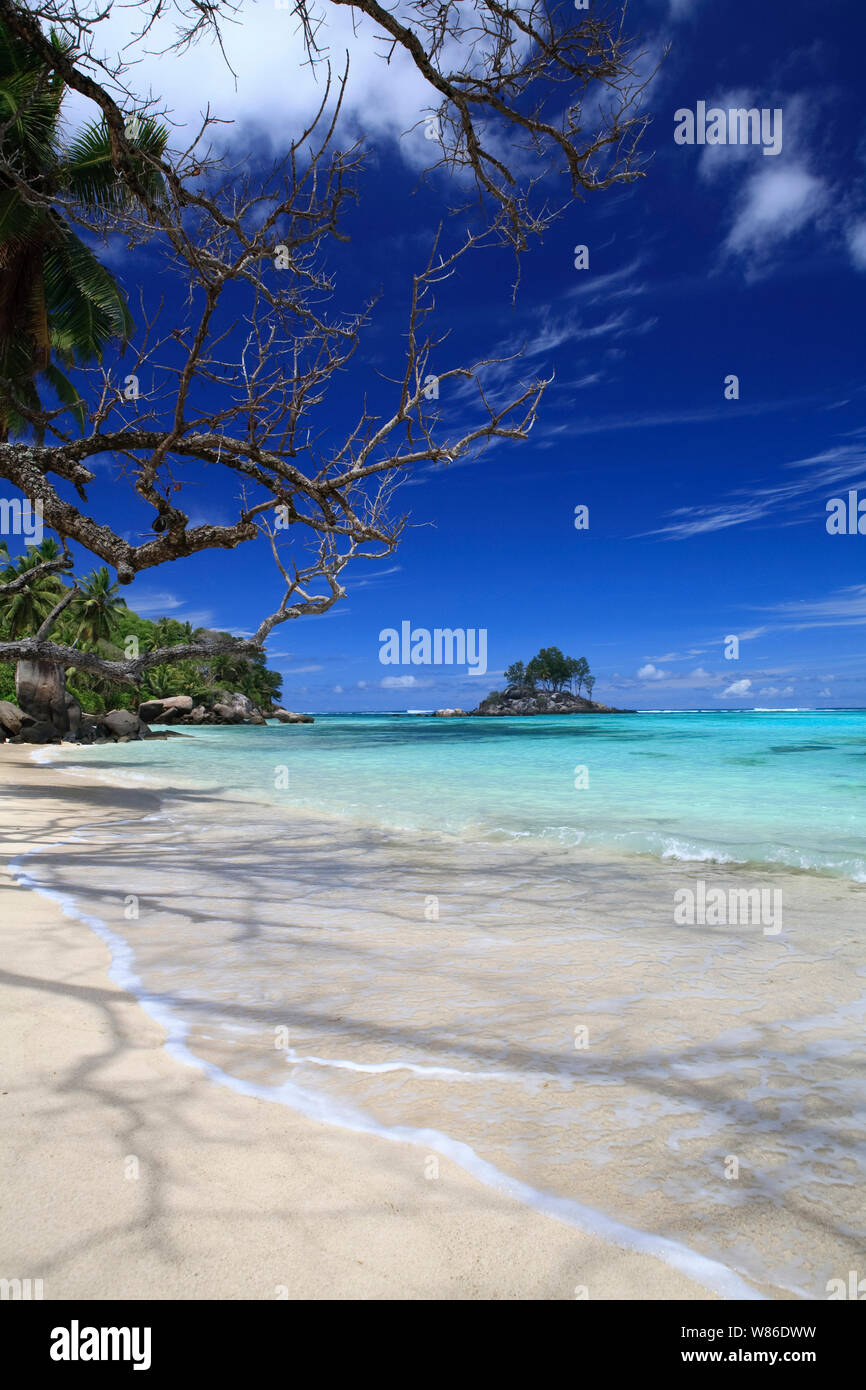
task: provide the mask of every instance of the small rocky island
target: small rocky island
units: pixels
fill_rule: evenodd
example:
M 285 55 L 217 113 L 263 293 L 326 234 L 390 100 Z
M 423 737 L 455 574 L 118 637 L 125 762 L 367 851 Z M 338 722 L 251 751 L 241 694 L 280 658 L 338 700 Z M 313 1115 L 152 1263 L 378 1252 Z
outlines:
M 474 716 L 496 717 L 596 713 L 633 713 L 637 711 L 619 709 L 592 701 L 591 696 L 596 681 L 585 658 L 566 657 L 557 647 L 542 648 L 526 665 L 521 661 L 515 662 L 503 672 L 508 685 L 503 692 L 493 691 L 470 713 Z M 585 686 L 586 696 L 580 694 Z
M 469 712 L 473 716 L 491 716 L 496 717 L 546 715 L 565 715 L 585 713 L 635 713 L 636 711 L 610 707 L 564 690 L 554 691 L 539 690 L 531 686 L 521 685 L 509 685 L 504 692 L 494 692 L 481 702 L 477 708 Z

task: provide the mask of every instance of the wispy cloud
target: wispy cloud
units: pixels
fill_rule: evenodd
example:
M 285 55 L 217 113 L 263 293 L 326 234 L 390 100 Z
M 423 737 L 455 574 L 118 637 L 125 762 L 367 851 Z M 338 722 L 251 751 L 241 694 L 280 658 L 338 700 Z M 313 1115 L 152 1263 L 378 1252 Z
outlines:
M 733 418 L 730 407 L 721 406 L 680 410 L 668 409 L 634 415 L 600 415 L 570 421 L 566 431 L 574 437 L 626 430 L 710 423 L 716 420 L 729 421 Z M 799 401 L 781 400 L 751 403 L 737 402 L 737 417 L 756 416 L 789 410 L 795 405 L 803 406 L 802 397 Z
M 568 290 L 566 298 L 570 300 L 586 298 L 590 304 L 605 302 L 624 297 L 631 299 L 647 292 L 649 285 L 634 278 L 645 263 L 639 258 L 616 270 L 599 275 L 590 272 L 579 272 L 575 285 Z
M 861 485 L 866 479 L 866 451 L 860 443 L 834 446 L 820 454 L 785 465 L 788 470 L 811 469 L 809 476 L 767 486 L 756 486 L 748 491 L 740 489 L 718 504 L 678 508 L 669 514 L 671 519 L 667 525 L 640 535 L 659 536 L 680 540 L 765 519 L 783 509 L 791 510 L 803 505 L 818 491 Z
M 398 565 L 394 565 L 383 570 L 367 573 L 363 578 L 351 580 L 351 588 L 355 590 L 360 588 L 373 586 L 379 583 L 385 578 L 394 574 L 402 572 L 402 566 Z
M 866 272 L 866 219 L 852 223 L 847 230 L 847 239 L 852 262 L 858 270 Z
M 673 651 L 658 655 L 648 657 L 647 661 L 652 664 L 673 663 L 695 659 L 694 658 L 717 650 L 722 651 L 727 642 L 729 635 L 736 635 L 740 642 L 752 640 L 772 631 L 766 624 L 746 630 L 740 630 L 733 634 L 716 635 L 702 640 L 703 644 L 698 647 L 692 647 L 683 652 Z
M 782 625 L 789 628 L 800 629 L 823 627 L 856 626 L 866 624 L 866 584 L 843 588 L 823 599 L 809 601 L 801 600 L 784 602 L 761 610 L 774 614 L 785 620 Z M 822 680 L 829 679 L 825 675 Z
M 652 662 L 637 669 L 633 677 L 617 677 L 618 688 L 623 690 L 684 691 L 706 691 L 711 692 L 718 689 L 729 676 L 729 672 L 724 675 L 713 673 L 700 666 L 687 673 L 675 674 L 656 667 Z
M 167 591 L 143 592 L 139 594 L 134 588 L 129 591 L 129 605 L 142 616 L 147 617 L 168 615 L 184 606 L 185 601 L 172 593 Z
M 732 185 L 729 226 L 722 245 L 722 260 L 739 262 L 749 279 L 765 276 L 778 264 L 787 245 L 808 226 L 819 227 L 825 248 L 848 255 L 856 269 L 866 270 L 866 231 L 862 203 L 851 190 L 838 185 L 826 155 L 826 142 L 835 115 L 826 87 L 796 92 L 781 92 L 771 87 L 761 92 L 735 88 L 708 99 L 706 106 L 726 111 L 771 109 L 782 112 L 782 153 L 771 161 L 754 159 L 755 147 L 750 144 L 705 145 L 697 169 L 702 180 Z

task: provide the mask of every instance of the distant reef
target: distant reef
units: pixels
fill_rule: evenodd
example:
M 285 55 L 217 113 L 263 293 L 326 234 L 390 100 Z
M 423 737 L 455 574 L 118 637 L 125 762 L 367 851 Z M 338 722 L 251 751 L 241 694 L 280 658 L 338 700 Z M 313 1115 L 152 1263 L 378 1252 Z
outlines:
M 499 717 L 545 715 L 565 715 L 587 713 L 634 713 L 638 711 L 619 709 L 595 702 L 566 691 L 547 691 L 524 685 L 510 685 L 502 692 L 493 692 L 470 713 L 475 716 Z

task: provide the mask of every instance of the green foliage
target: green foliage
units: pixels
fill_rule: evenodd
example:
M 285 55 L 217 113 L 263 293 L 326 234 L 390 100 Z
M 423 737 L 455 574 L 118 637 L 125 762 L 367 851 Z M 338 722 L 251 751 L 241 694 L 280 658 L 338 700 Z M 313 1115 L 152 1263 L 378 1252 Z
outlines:
M 509 684 L 524 685 L 534 688 L 539 685 L 547 691 L 561 691 L 570 685 L 573 691 L 576 683 L 578 695 L 585 684 L 588 694 L 592 689 L 596 679 L 591 675 L 588 661 L 585 657 L 575 658 L 565 656 L 558 647 L 542 648 L 525 666 L 521 660 L 509 666 L 504 673 Z
M 561 650 L 555 647 L 543 648 L 527 665 L 527 672 L 532 684 L 541 684 L 544 689 L 554 691 L 563 689 L 572 677 L 572 659 L 565 657 Z
M 281 699 L 281 675 L 268 669 L 265 656 L 227 652 L 202 659 L 167 662 L 146 671 L 140 690 L 71 667 L 67 672 L 67 688 L 86 711 L 100 713 L 113 708 L 136 708 L 143 699 L 189 694 L 197 704 L 211 705 L 222 691 L 242 693 L 267 714 Z M 166 617 L 153 622 L 132 611 L 121 598 L 107 568 L 103 566 L 78 582 L 80 592 L 59 618 L 51 637 L 60 643 L 96 652 L 108 659 L 121 659 L 134 654 L 133 637 L 141 652 L 204 642 L 210 637 L 233 641 L 228 633 L 212 633 Z M 37 576 L 27 587 L 13 594 L 0 595 L 0 640 L 15 640 L 32 635 L 69 586 L 56 575 Z M 0 583 L 5 582 L 60 554 L 57 543 L 49 538 L 13 560 L 0 541 Z M 0 699 L 15 700 L 14 664 L 0 662 Z
M 111 583 L 108 567 L 102 566 L 80 583 L 80 591 L 69 607 L 71 621 L 76 625 L 75 642 L 87 648 L 99 649 L 100 645 L 110 641 L 117 630 L 119 612 L 126 607 L 125 601 L 119 597 L 119 584 Z
M 584 656 L 578 659 L 569 659 L 570 677 L 573 686 L 575 679 L 577 684 L 577 693 L 579 694 L 582 686 L 590 675 L 590 670 L 588 662 Z
M 100 360 L 109 341 L 126 342 L 132 330 L 132 321 L 122 287 L 51 204 L 52 197 L 72 198 L 94 216 L 133 201 L 126 182 L 118 177 L 112 164 L 108 128 L 103 119 L 86 127 L 65 148 L 62 141 L 64 85 L 56 71 L 47 72 L 41 59 L 0 22 L 0 154 L 28 186 L 40 188 L 45 203 L 26 201 L 12 176 L 0 177 L 0 375 L 14 386 L 0 397 L 0 437 L 25 433 L 31 428 L 13 399 L 37 413 L 42 406 L 37 381 L 47 385 L 60 402 L 71 407 L 80 427 L 84 425 L 84 406 L 60 367 Z M 127 125 L 127 135 L 136 152 L 133 158 L 134 171 L 153 198 L 163 194 L 163 176 L 149 158 L 161 158 L 167 139 L 167 129 L 152 119 L 135 119 Z M 52 42 L 59 52 L 72 53 L 71 44 L 52 33 Z
M 38 575 L 24 588 L 10 594 L 0 594 L 0 623 L 11 641 L 34 634 L 61 597 L 63 589 L 57 575 Z M 60 547 L 53 539 L 46 538 L 40 545 L 29 548 L 15 561 L 10 560 L 5 544 L 0 551 L 0 562 L 4 565 L 0 575 L 0 583 L 7 583 L 35 568 L 39 565 L 60 555 Z
M 86 126 L 64 150 L 63 165 L 66 188 L 75 199 L 90 207 L 114 210 L 127 206 L 133 201 L 127 182 L 118 178 L 111 159 L 111 145 L 107 123 L 103 120 Z M 168 138 L 168 127 L 152 118 L 134 117 L 126 125 L 126 134 L 136 152 L 130 171 L 154 200 L 159 199 L 165 190 L 161 174 L 147 156 L 161 160 Z
M 0 663 L 0 699 L 9 701 L 15 703 L 16 699 L 15 678 L 15 669 L 13 663 Z

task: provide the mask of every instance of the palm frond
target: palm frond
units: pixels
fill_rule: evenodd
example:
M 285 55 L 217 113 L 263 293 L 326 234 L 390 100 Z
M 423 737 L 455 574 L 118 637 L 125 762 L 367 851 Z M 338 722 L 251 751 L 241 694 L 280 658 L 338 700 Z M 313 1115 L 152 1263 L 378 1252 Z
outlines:
M 86 411 L 85 406 L 78 392 L 61 370 L 53 363 L 49 362 L 41 374 L 53 390 L 60 403 L 69 407 L 79 428 L 83 432 L 86 422 Z
M 35 208 L 26 204 L 14 188 L 0 188 L 0 268 L 5 268 L 11 249 L 24 243 L 30 239 L 44 218 L 44 214 Z
M 99 360 L 107 344 L 116 339 L 125 344 L 132 332 L 133 324 L 124 292 L 111 274 L 68 227 L 63 227 L 56 240 L 47 248 L 44 260 L 45 294 L 50 316 L 53 345 L 61 351 L 71 354 L 77 362 Z
M 118 173 L 112 161 L 111 143 L 107 123 L 103 120 L 86 126 L 64 151 L 64 166 L 66 186 L 71 195 L 91 207 L 115 208 L 128 206 L 136 200 L 127 183 Z M 151 197 L 160 198 L 164 193 L 164 181 L 160 172 L 149 160 L 162 158 L 168 139 L 168 128 L 153 118 L 138 118 L 130 126 L 128 139 L 142 157 L 134 161 L 133 170 Z

